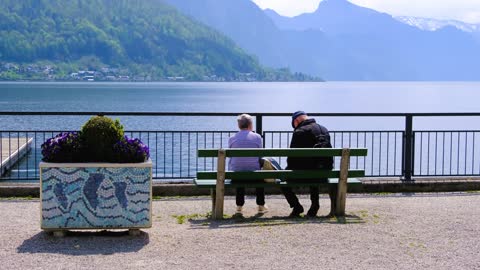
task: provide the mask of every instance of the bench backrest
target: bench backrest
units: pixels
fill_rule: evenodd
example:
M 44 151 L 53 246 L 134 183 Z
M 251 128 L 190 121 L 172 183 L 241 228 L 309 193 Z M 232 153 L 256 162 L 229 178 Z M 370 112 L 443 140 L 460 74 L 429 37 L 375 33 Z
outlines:
M 344 156 L 346 162 L 348 163 L 350 156 L 367 156 L 367 148 L 338 149 L 340 148 L 297 148 L 279 149 L 237 148 L 235 149 L 202 149 L 198 150 L 198 157 L 218 157 L 222 165 L 218 172 L 201 172 L 197 172 L 197 179 L 217 179 L 217 173 L 222 173 L 222 178 L 231 179 L 238 179 L 249 180 L 275 178 L 282 179 L 308 179 L 331 178 L 339 178 L 341 174 L 340 170 L 316 169 L 318 170 L 287 170 L 265 171 L 239 172 L 230 172 L 224 170 L 225 160 L 226 157 L 266 157 L 270 156 L 279 157 L 329 157 Z M 349 170 L 347 165 L 348 177 L 364 177 L 364 170 Z
M 282 148 L 275 149 L 275 148 L 270 149 L 260 148 L 237 148 L 233 149 L 224 149 L 226 157 L 267 157 L 271 156 L 276 157 L 331 157 L 342 156 L 342 151 L 345 149 L 339 148 L 290 148 L 286 149 Z M 218 157 L 219 149 L 198 149 L 198 157 Z M 349 148 L 349 156 L 367 156 L 367 148 Z

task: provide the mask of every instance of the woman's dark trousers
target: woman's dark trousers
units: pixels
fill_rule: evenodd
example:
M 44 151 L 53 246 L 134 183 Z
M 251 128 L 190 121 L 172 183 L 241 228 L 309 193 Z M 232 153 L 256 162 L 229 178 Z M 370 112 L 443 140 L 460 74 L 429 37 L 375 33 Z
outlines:
M 240 187 L 236 189 L 236 205 L 239 206 L 243 206 L 245 202 L 245 189 L 244 187 Z M 265 193 L 264 188 L 256 188 L 256 201 L 257 205 L 265 205 Z

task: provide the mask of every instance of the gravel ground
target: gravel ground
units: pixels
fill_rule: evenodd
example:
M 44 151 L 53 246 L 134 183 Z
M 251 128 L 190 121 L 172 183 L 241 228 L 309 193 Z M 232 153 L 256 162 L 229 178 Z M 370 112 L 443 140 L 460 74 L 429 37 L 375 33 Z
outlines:
M 64 238 L 56 238 L 39 230 L 39 201 L 0 200 L 0 226 L 4 229 L 0 236 L 0 269 L 119 269 L 230 269 L 480 269 L 480 193 L 442 193 L 438 194 L 396 195 L 351 195 L 347 201 L 347 218 L 343 220 L 322 218 L 310 219 L 284 219 L 291 212 L 282 196 L 268 196 L 266 201 L 271 211 L 262 217 L 255 216 L 254 198 L 248 197 L 244 219 L 228 217 L 225 221 L 213 222 L 205 217 L 211 206 L 208 197 L 162 199 L 154 202 L 154 223 L 152 229 L 143 230 L 140 236 L 129 236 L 124 232 L 71 232 Z M 226 200 L 226 215 L 234 213 L 234 198 L 229 196 Z M 326 215 L 329 207 L 327 197 L 322 195 L 320 215 Z M 301 196 L 302 203 L 308 208 L 308 196 Z

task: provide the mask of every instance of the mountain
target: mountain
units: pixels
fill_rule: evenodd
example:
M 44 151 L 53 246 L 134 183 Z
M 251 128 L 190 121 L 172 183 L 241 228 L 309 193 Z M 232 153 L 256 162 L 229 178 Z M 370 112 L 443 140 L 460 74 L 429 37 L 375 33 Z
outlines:
M 320 76 L 328 80 L 479 80 L 480 74 L 476 71 L 480 69 L 479 38 L 458 30 L 454 27 L 445 27 L 436 31 L 425 31 L 399 21 L 388 14 L 355 5 L 345 0 L 323 0 L 315 12 L 303 14 L 292 18 L 282 16 L 271 10 L 263 11 L 250 0 L 231 0 L 227 1 L 205 0 L 166 0 L 185 14 L 204 23 L 228 36 L 249 53 L 256 55 L 262 64 L 277 67 L 288 67 L 294 71 Z
M 206 77 L 236 80 L 241 77 L 249 79 L 290 79 L 294 77 L 286 70 L 277 71 L 263 68 L 254 57 L 246 53 L 230 39 L 219 32 L 182 14 L 161 0 L 77 0 L 73 1 L 53 0 L 1 0 L 0 5 L 0 62 L 5 63 L 0 70 L 6 66 L 10 68 L 2 74 L 11 75 L 12 66 L 19 70 L 13 63 L 24 65 L 26 70 L 35 69 L 39 66 L 30 64 L 41 63 L 51 70 L 50 65 L 54 65 L 57 71 L 55 75 L 60 76 L 83 69 L 98 70 L 107 67 L 113 70 L 123 70 L 124 74 L 142 75 L 161 80 L 169 76 L 173 76 L 190 80 L 201 80 Z
M 325 78 L 339 80 L 476 80 L 480 79 L 480 75 L 477 71 L 480 67 L 479 43 L 475 37 L 456 28 L 451 26 L 444 27 L 436 31 L 425 31 L 398 21 L 390 15 L 366 8 L 357 6 L 345 0 L 323 0 L 315 12 L 303 14 L 292 18 L 283 17 L 271 11 L 266 11 L 266 15 L 270 17 L 280 29 L 294 31 L 318 30 L 324 32 L 331 45 L 329 48 L 333 54 L 345 56 L 343 58 L 325 59 L 327 66 L 338 65 L 345 66 L 344 70 L 334 70 L 325 74 Z M 312 53 L 312 58 L 321 57 Z
M 292 71 L 305 73 L 323 78 L 327 70 L 331 70 L 335 67 L 325 65 L 323 57 L 312 57 L 312 53 L 317 54 L 328 49 L 323 48 L 329 43 L 323 32 L 317 30 L 307 31 L 300 31 L 280 30 L 268 16 L 256 5 L 250 0 L 231 0 L 227 1 L 209 0 L 167 0 L 168 3 L 174 6 L 183 13 L 215 29 L 228 36 L 249 53 L 257 56 L 261 64 L 278 68 L 289 67 Z
M 297 30 L 318 29 L 327 33 L 336 34 L 352 33 L 361 34 L 376 32 L 395 31 L 405 25 L 393 19 L 390 15 L 366 8 L 355 5 L 346 0 L 322 0 L 314 13 L 305 13 L 292 18 L 284 17 L 277 14 L 273 14 L 272 11 L 267 12 L 271 19 L 282 29 Z
M 401 22 L 418 28 L 422 30 L 431 31 L 435 31 L 447 26 L 452 26 L 464 32 L 470 32 L 480 31 L 480 25 L 476 24 L 471 24 L 455 20 L 443 20 L 428 18 L 416 17 L 400 16 L 393 17 Z
M 168 3 L 176 7 L 182 12 L 219 31 L 233 39 L 237 44 L 248 52 L 258 56 L 261 62 L 266 65 L 270 65 L 279 67 L 288 65 L 289 61 L 285 59 L 285 52 L 282 48 L 281 44 L 285 42 L 283 34 L 268 17 L 264 14 L 262 10 L 249 0 L 220 1 L 216 0 L 167 0 Z

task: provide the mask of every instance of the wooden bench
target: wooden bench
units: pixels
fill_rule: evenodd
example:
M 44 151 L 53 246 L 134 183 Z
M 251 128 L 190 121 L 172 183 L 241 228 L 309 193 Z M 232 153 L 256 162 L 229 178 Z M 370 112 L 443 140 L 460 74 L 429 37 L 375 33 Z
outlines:
M 347 184 L 362 184 L 359 180 L 354 178 L 364 176 L 364 170 L 349 170 L 350 156 L 367 156 L 367 149 L 363 148 L 326 149 L 322 148 L 270 149 L 244 149 L 202 149 L 198 150 L 198 158 L 217 157 L 217 171 L 201 171 L 197 172 L 197 178 L 193 180 L 195 185 L 200 188 L 210 188 L 212 197 L 212 217 L 215 219 L 223 219 L 223 213 L 225 188 L 250 187 L 250 188 L 261 187 L 302 187 L 326 185 L 337 185 L 337 190 L 336 207 L 331 209 L 337 216 L 341 216 L 345 215 L 345 204 L 346 200 Z M 340 170 L 280 170 L 268 171 L 262 170 L 246 172 L 225 171 L 226 157 L 335 157 L 337 156 L 341 157 Z M 269 182 L 249 181 L 247 180 L 269 179 L 280 179 L 273 182 Z M 329 182 L 321 183 L 312 180 L 327 178 Z M 240 179 L 243 181 L 231 181 Z

